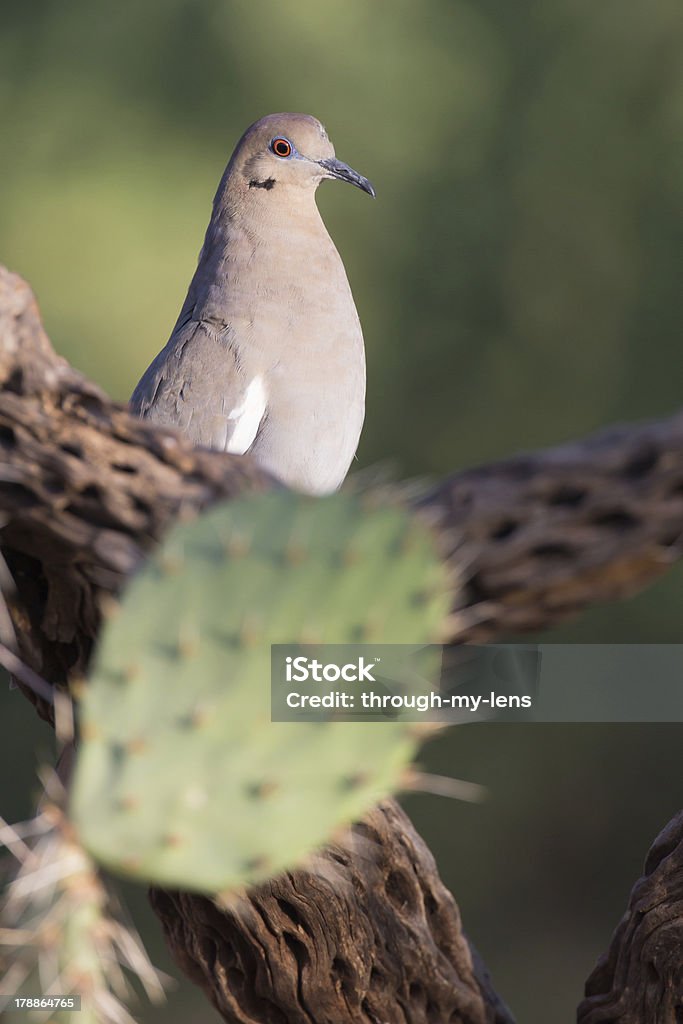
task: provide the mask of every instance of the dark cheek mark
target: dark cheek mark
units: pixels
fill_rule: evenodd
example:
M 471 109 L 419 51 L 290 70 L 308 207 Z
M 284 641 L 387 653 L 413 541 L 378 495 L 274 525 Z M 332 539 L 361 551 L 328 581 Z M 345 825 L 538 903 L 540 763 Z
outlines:
M 267 190 L 271 190 L 276 184 L 275 180 L 271 178 L 265 179 L 267 180 L 259 181 L 254 179 L 249 182 L 249 188 L 258 188 Z

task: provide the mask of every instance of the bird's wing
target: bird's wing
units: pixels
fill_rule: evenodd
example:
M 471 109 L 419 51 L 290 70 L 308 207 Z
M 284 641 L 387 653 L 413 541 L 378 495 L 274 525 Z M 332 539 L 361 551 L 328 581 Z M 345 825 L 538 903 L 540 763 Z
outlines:
M 245 453 L 253 444 L 266 412 L 267 399 L 263 378 L 259 375 L 246 376 L 241 369 L 236 353 L 225 333 L 204 322 L 190 320 L 177 328 L 166 347 L 159 354 L 142 377 L 131 398 L 131 409 L 144 418 L 179 429 L 196 445 L 241 454 Z

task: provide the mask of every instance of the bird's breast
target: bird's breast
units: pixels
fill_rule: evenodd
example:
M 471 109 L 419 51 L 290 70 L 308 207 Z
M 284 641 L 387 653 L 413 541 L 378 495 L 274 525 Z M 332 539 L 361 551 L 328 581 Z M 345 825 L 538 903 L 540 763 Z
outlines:
M 356 451 L 364 416 L 365 388 L 365 361 L 362 331 L 343 263 L 326 230 L 300 224 L 297 231 L 276 232 L 253 238 L 249 246 L 229 247 L 232 254 L 239 250 L 239 258 L 225 257 L 208 270 L 202 304 L 194 316 L 218 324 L 221 340 L 232 348 L 245 387 L 257 379 L 266 410 L 250 451 L 261 464 L 291 486 L 315 493 L 331 492 L 341 484 Z

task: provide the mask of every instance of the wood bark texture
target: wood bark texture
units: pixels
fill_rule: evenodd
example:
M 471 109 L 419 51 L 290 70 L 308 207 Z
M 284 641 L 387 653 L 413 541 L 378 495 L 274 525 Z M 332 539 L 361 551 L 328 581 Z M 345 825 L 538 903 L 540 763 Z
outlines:
M 432 856 L 397 803 L 386 800 L 351 830 L 348 838 L 329 847 L 307 870 L 294 871 L 256 888 L 220 910 L 209 898 L 152 890 L 152 902 L 163 923 L 170 947 L 180 953 L 183 968 L 205 991 L 225 1020 L 242 1024 L 333 1024 L 353 1021 L 362 1024 L 441 1024 L 507 1024 L 513 1020 L 493 989 L 485 970 L 464 937 L 456 904 L 440 879 Z
M 586 984 L 586 997 L 578 1008 L 578 1024 L 679 1024 L 683 1017 L 683 812 L 680 812 L 663 830 L 652 845 L 646 860 L 643 875 L 633 888 L 626 913 L 616 930 L 607 953 L 602 957 Z

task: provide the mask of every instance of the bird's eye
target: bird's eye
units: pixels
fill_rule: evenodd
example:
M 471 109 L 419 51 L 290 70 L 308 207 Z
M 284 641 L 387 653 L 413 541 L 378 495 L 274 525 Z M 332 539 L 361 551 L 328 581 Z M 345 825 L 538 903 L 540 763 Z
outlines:
M 280 137 L 272 140 L 271 147 L 272 152 L 277 156 L 281 158 L 288 158 L 292 153 L 292 144 L 285 138 Z

